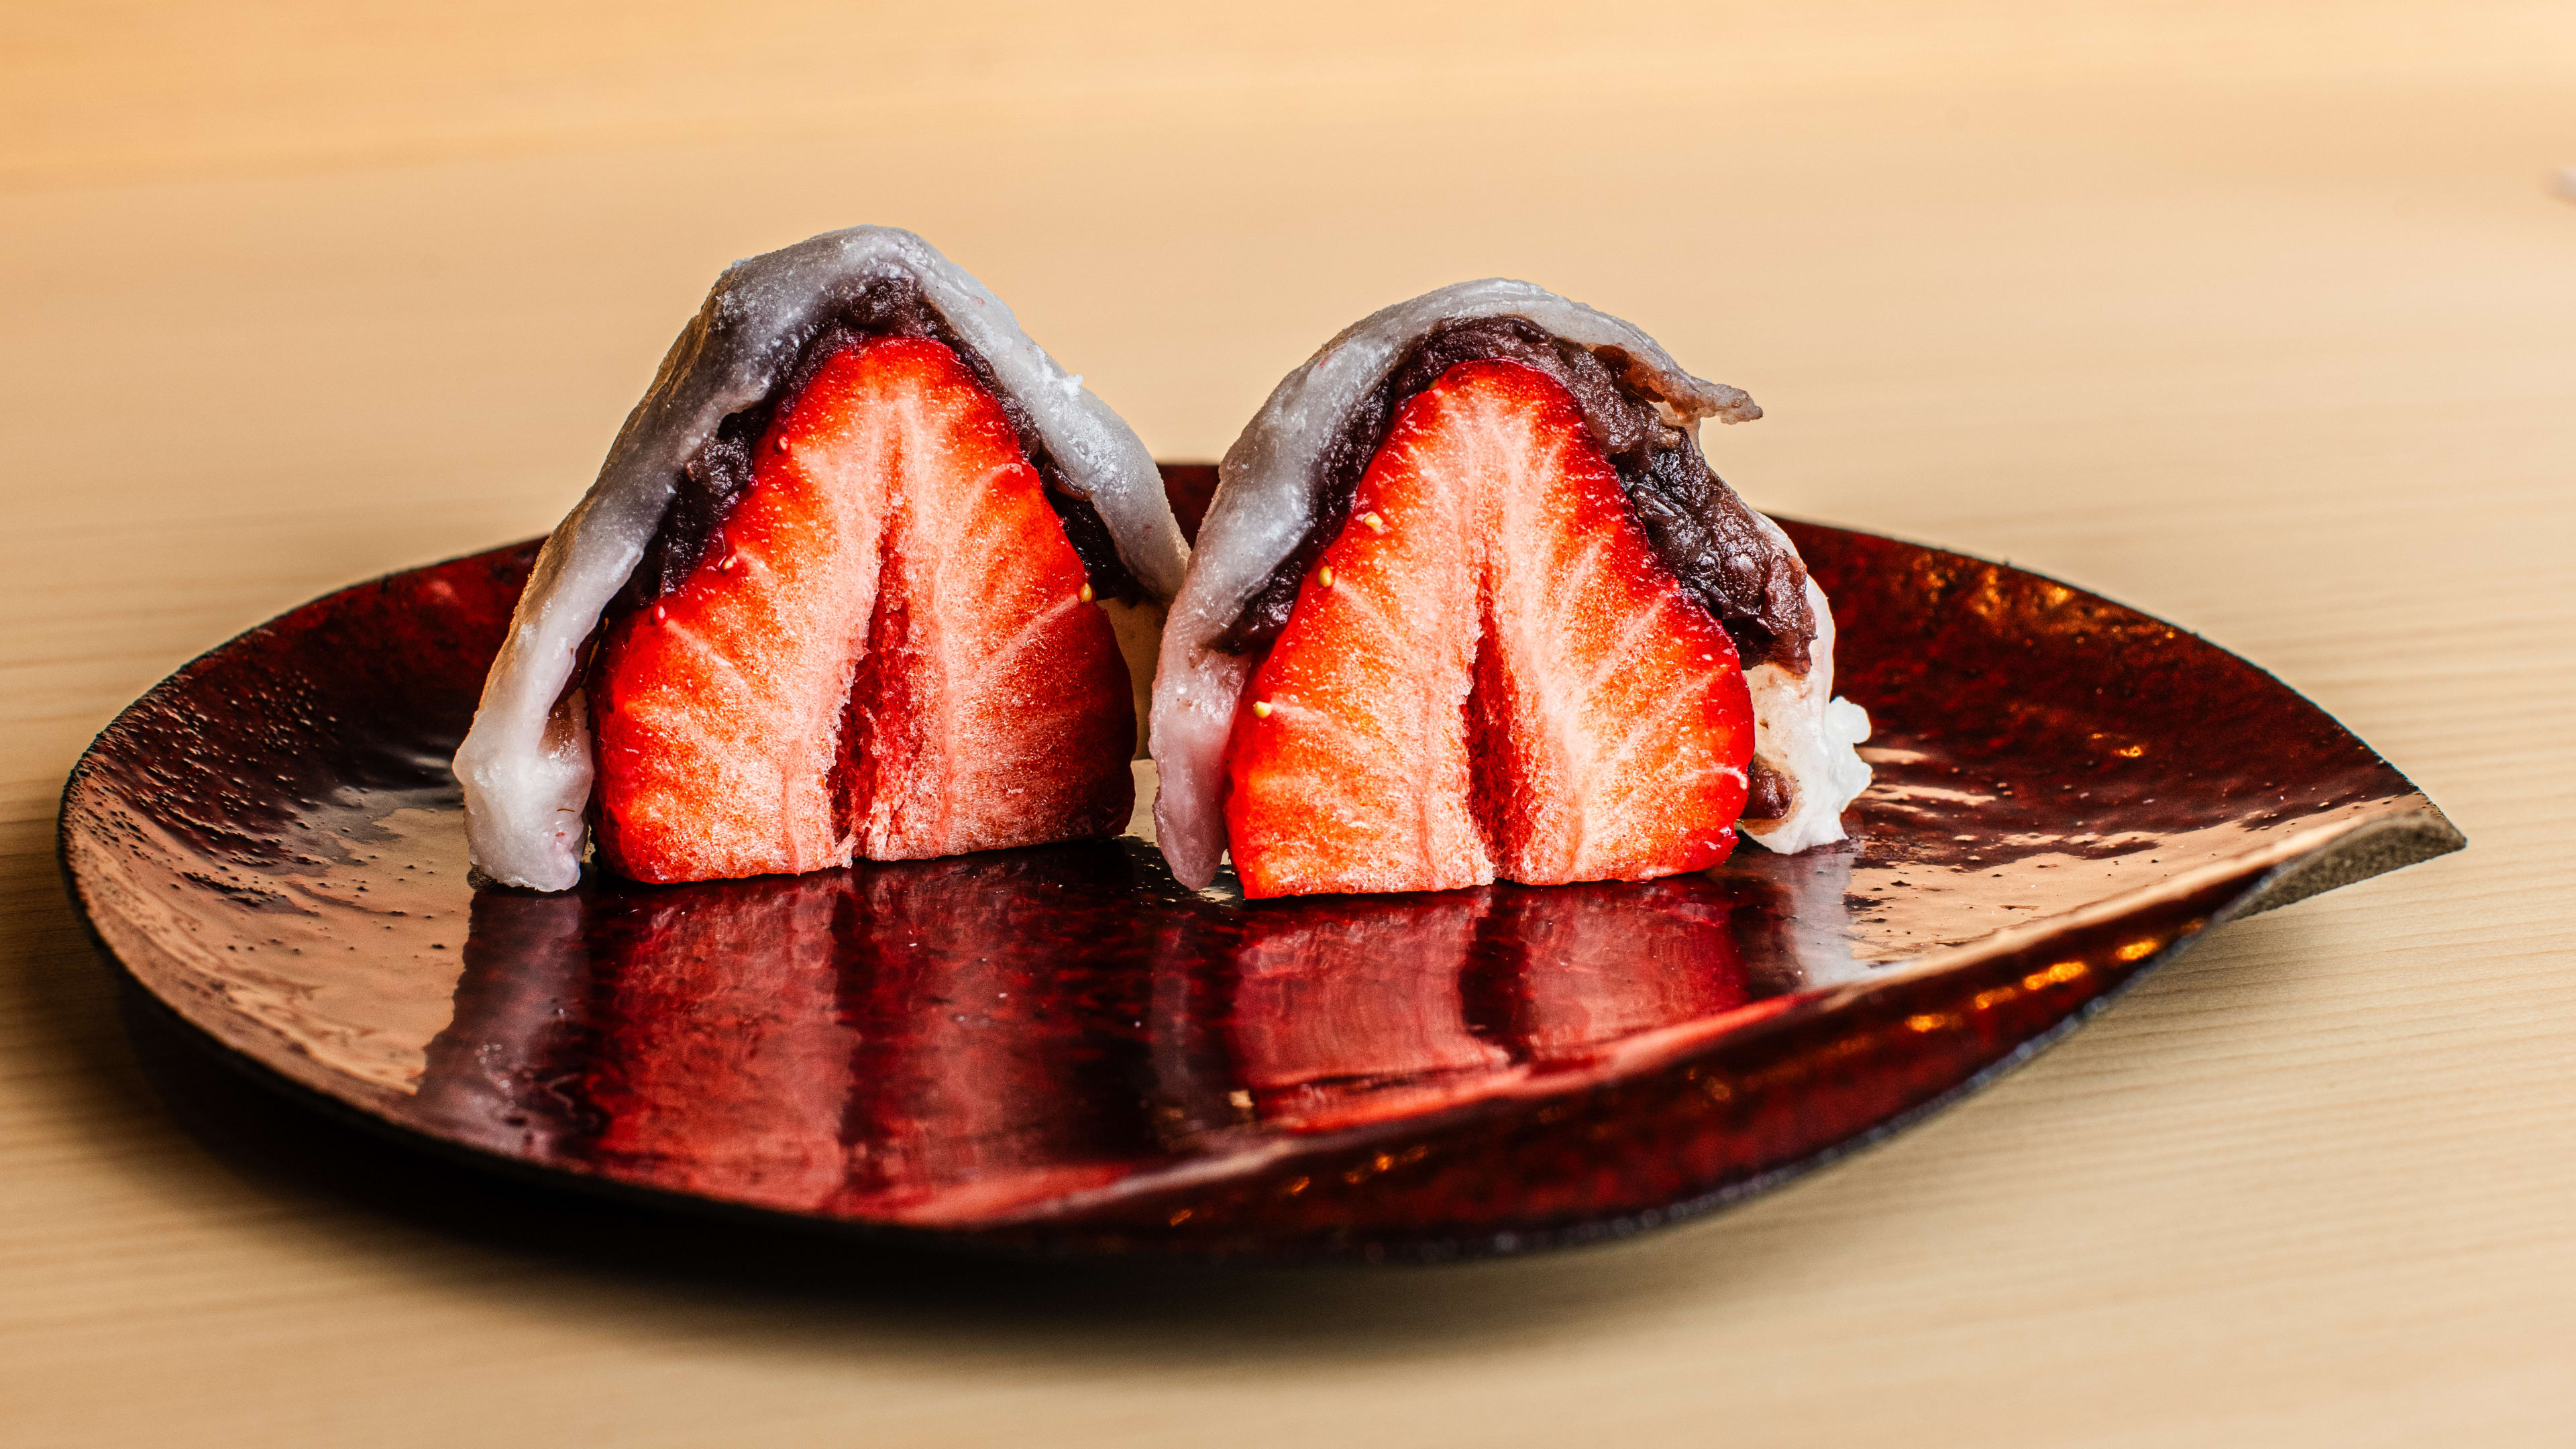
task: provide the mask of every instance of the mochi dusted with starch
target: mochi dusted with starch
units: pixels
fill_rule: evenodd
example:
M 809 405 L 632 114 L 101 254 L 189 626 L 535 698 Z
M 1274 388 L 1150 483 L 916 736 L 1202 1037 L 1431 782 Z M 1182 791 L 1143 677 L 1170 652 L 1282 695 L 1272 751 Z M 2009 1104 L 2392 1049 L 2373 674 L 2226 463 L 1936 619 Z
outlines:
M 1761 416 L 1743 392 L 1692 377 L 1637 328 L 1524 283 L 1488 279 L 1445 288 L 1377 313 L 1346 331 L 1283 381 L 1229 452 L 1162 642 L 1150 736 L 1160 775 L 1157 838 L 1182 882 L 1203 886 L 1229 851 L 1248 896 L 1651 878 L 1717 864 L 1744 834 L 1790 852 L 1841 838 L 1840 814 L 1870 778 L 1852 747 L 1867 736 L 1865 715 L 1831 695 L 1833 626 L 1827 603 L 1784 533 L 1737 498 L 1700 453 L 1699 422 Z
M 729 878 L 1113 835 L 1130 816 L 1138 714 L 1161 610 L 1181 578 L 1187 554 L 1152 460 L 1128 426 L 1024 335 L 1002 302 L 911 232 L 861 226 L 736 264 L 722 275 L 621 431 L 595 485 L 545 543 L 457 759 L 475 868 L 501 883 L 557 891 L 577 883 L 587 843 L 610 869 L 647 882 Z

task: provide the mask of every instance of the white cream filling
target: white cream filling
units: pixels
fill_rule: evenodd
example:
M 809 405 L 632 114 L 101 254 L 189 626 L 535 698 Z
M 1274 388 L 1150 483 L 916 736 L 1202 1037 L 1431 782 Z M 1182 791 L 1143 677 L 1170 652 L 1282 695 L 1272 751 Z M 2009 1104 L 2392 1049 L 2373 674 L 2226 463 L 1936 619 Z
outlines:
M 1816 636 L 1810 647 L 1811 669 L 1803 677 L 1771 662 L 1746 673 L 1755 713 L 1756 758 L 1788 782 L 1793 797 L 1790 813 L 1768 824 L 1742 823 L 1742 832 L 1773 852 L 1794 853 L 1846 838 L 1840 815 L 1871 782 L 1872 772 L 1855 750 L 1872 732 L 1866 712 L 1848 700 L 1832 697 L 1834 625 L 1828 601 L 1811 577 L 1806 588 L 1816 622 Z

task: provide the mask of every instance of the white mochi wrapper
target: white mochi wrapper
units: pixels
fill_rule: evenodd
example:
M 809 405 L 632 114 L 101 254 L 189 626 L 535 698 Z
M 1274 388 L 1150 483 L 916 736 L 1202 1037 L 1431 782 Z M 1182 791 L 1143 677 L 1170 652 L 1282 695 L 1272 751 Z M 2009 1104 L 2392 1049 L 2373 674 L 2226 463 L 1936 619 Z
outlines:
M 1354 408 L 1381 383 L 1414 343 L 1443 321 L 1502 316 L 1522 317 L 1565 340 L 1590 348 L 1620 348 L 1631 359 L 1624 381 L 1655 399 L 1669 422 L 1693 430 L 1706 417 L 1729 423 L 1758 419 L 1762 412 L 1742 390 L 1695 378 L 1635 326 L 1526 282 L 1486 278 L 1445 287 L 1379 311 L 1343 331 L 1281 382 L 1221 462 L 1219 483 L 1163 635 L 1148 735 L 1161 784 L 1154 811 L 1157 839 L 1178 880 L 1195 889 L 1212 881 L 1227 844 L 1221 806 L 1223 756 L 1246 681 L 1259 660 L 1210 648 L 1314 522 L 1313 479 L 1321 456 Z M 1811 580 L 1821 626 L 1812 669 L 1798 685 L 1830 680 L 1830 618 Z M 1793 778 L 1801 804 L 1820 811 L 1836 785 L 1829 770 Z M 1802 813 L 1796 837 L 1806 844 L 1840 838 L 1837 804 L 1829 836 Z M 1830 750 L 1799 747 L 1772 752 L 1795 768 L 1830 756 Z M 1805 714 L 1786 705 L 1775 711 L 1785 732 L 1809 729 Z
M 683 469 L 712 440 L 725 416 L 756 406 L 777 387 L 805 344 L 870 282 L 908 276 L 956 336 L 981 355 L 1001 389 L 1024 410 L 1071 490 L 1090 501 L 1105 523 L 1123 562 L 1155 599 L 1169 599 L 1180 586 L 1188 555 L 1149 451 L 1126 423 L 1028 337 L 997 296 L 911 231 L 869 226 L 835 232 L 729 266 L 665 357 L 653 383 L 623 425 L 592 488 L 547 538 L 453 765 L 465 796 L 469 847 L 476 870 L 500 883 L 552 892 L 577 884 L 586 841 L 585 812 L 592 784 L 591 735 L 571 680 L 581 647 L 637 565 L 666 512 Z

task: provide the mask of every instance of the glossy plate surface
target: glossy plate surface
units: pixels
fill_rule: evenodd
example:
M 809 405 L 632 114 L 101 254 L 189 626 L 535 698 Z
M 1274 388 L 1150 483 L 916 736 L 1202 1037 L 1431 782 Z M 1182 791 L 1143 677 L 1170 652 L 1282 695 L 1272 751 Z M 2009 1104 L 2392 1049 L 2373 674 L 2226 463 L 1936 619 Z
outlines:
M 452 753 L 535 551 L 532 543 L 409 571 L 330 595 L 217 648 L 151 691 L 100 736 L 66 789 L 60 845 L 75 895 L 100 942 L 143 988 L 246 1065 L 408 1136 L 562 1181 L 982 1246 L 1053 1251 L 1434 1257 L 1525 1249 L 1651 1226 L 1750 1194 L 1908 1122 L 2018 1061 L 2215 922 L 2459 847 L 2460 835 L 2405 779 L 2299 695 L 2235 656 L 2148 617 L 2029 573 L 1862 533 L 1789 524 L 1841 626 L 1840 690 L 1870 709 L 1877 783 L 1848 817 L 1852 842 L 1791 858 L 1747 846 L 1720 872 L 1657 882 L 1246 903 L 1226 890 L 1181 891 L 1138 839 L 737 882 L 650 888 L 599 876 L 561 897 L 469 888 Z

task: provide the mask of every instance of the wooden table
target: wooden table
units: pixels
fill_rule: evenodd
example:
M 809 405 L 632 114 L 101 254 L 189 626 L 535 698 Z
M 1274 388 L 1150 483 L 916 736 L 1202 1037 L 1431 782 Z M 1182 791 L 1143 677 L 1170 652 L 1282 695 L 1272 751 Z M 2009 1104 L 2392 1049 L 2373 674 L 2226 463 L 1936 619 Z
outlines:
M 2576 12 L 2563 5 L 1830 6 L 1579 16 L 1574 7 L 1310 5 L 1274 14 L 776 10 L 759 19 L 636 0 L 614 6 L 18 6 L 0 28 L 0 478 L 11 557 L 0 590 L 0 1442 L 34 1444 L 2163 1444 L 2565 1443 L 2576 1408 L 2576 907 L 2576 208 L 2552 189 L 2576 156 Z M 78 749 L 121 705 L 199 649 L 335 584 L 544 529 L 576 495 L 669 337 L 723 261 L 862 219 L 915 226 L 988 281 L 1166 457 L 1213 457 L 1282 371 L 1361 311 L 1465 275 L 1522 274 L 1641 322 L 1698 371 L 1751 388 L 1771 416 L 1719 437 L 1718 466 L 1761 506 L 2010 558 L 2200 629 L 2314 696 L 2430 791 L 2471 837 L 2469 851 L 2226 930 L 2026 1072 L 1895 1143 L 1719 1220 L 1611 1249 L 1463 1269 L 1166 1281 L 832 1268 L 784 1257 L 677 1265 L 512 1200 L 419 1212 L 366 1153 L 176 1122 L 67 908 L 51 857 L 54 796 Z M 224 1089 L 177 1080 L 192 1118 Z

